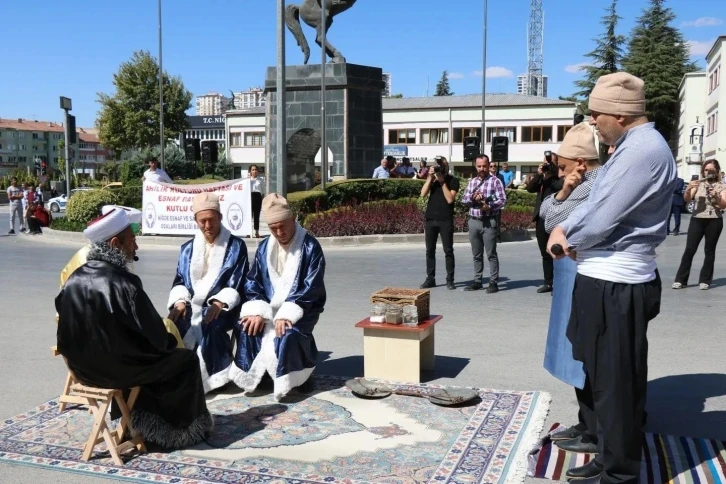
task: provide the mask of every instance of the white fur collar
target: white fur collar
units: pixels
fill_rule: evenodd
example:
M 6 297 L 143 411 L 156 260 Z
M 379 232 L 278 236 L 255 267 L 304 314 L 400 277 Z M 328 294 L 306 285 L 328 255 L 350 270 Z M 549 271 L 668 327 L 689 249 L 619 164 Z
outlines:
M 204 254 L 206 241 L 201 231 L 197 232 L 193 241 L 190 265 L 190 279 L 194 293 L 191 303 L 192 307 L 191 329 L 198 344 L 202 339 L 201 323 L 202 319 L 202 309 L 208 297 L 210 291 L 217 280 L 224 262 L 227 247 L 231 234 L 228 229 L 223 226 L 210 251 L 205 278 L 201 277 L 204 264 Z
M 272 257 L 273 254 L 280 245 L 273 235 L 269 237 L 268 241 L 266 258 L 267 266 L 271 284 L 273 288 L 274 294 L 269 303 L 275 313 L 288 296 L 293 285 L 296 281 L 301 259 L 303 242 L 307 234 L 306 230 L 296 221 L 296 231 L 288 250 L 289 252 L 282 275 L 278 274 L 275 269 L 276 264 Z

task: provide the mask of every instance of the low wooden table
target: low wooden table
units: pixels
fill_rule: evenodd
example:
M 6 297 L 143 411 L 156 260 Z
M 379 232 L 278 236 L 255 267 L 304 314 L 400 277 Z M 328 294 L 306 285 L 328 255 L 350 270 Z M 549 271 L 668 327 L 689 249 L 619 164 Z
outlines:
M 417 326 L 394 325 L 383 323 L 371 323 L 368 317 L 355 325 L 356 328 L 363 328 L 364 334 L 364 377 L 369 378 L 416 383 L 420 383 L 421 369 L 433 370 L 435 366 L 435 355 L 434 351 L 435 337 L 435 324 L 442 319 L 442 315 L 431 315 L 428 320 L 423 321 Z

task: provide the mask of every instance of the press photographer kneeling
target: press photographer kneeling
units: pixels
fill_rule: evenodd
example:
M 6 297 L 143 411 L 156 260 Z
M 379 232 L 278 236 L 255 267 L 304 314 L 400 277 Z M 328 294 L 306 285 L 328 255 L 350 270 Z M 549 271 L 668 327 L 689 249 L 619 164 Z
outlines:
M 436 286 L 435 277 L 435 267 L 436 263 L 435 252 L 437 240 L 440 234 L 444 251 L 447 276 L 447 288 L 451 290 L 455 289 L 454 282 L 455 263 L 453 246 L 454 228 L 454 208 L 455 198 L 459 188 L 459 180 L 449 174 L 449 167 L 446 158 L 437 155 L 433 169 L 429 171 L 429 175 L 423 187 L 420 195 L 422 198 L 429 197 L 425 214 L 425 229 L 426 263 L 427 278 L 420 288 L 431 288 Z
M 545 161 L 538 169 L 537 173 L 527 185 L 527 191 L 531 193 L 537 193 L 535 208 L 532 221 L 536 222 L 536 237 L 541 254 L 544 277 L 544 284 L 536 290 L 540 293 L 552 292 L 553 278 L 553 260 L 547 251 L 547 244 L 549 239 L 549 235 L 545 229 L 544 218 L 539 216 L 542 201 L 550 195 L 559 191 L 562 187 L 562 180 L 558 175 L 558 158 L 556 154 L 546 151 L 545 154 Z

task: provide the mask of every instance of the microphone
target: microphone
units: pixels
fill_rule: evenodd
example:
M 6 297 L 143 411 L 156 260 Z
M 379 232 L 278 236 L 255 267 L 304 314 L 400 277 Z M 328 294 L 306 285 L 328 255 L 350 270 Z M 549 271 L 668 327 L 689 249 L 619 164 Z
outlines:
M 555 244 L 551 246 L 551 251 L 555 256 L 559 256 L 564 254 L 564 252 L 562 246 L 559 244 Z
M 139 260 L 139 257 L 135 255 L 133 258 L 134 263 L 135 262 Z

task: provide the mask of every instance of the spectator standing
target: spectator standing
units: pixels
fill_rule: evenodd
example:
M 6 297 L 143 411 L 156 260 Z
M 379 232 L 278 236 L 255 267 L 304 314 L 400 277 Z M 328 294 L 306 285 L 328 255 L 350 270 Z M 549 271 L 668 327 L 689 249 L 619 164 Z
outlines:
M 428 197 L 428 201 L 425 214 L 425 229 L 426 265 L 427 277 L 421 288 L 432 288 L 436 286 L 435 275 L 435 267 L 436 263 L 435 254 L 436 244 L 440 235 L 445 256 L 447 288 L 454 291 L 455 264 L 453 244 L 454 224 L 454 206 L 457 193 L 459 189 L 459 180 L 449 174 L 448 161 L 443 157 L 436 157 L 436 166 L 429 172 L 429 176 L 422 188 L 420 196 L 424 198 Z
M 17 217 L 20 225 L 20 232 L 25 231 L 25 221 L 23 207 L 24 196 L 23 191 L 18 185 L 18 180 L 14 176 L 11 180 L 11 185 L 6 189 L 9 201 L 10 219 L 10 228 L 8 235 L 15 235 L 15 221 Z
M 502 165 L 502 169 L 499 172 L 502 181 L 505 189 L 513 188 L 512 187 L 515 177 L 515 173 L 509 170 L 509 165 L 505 161 Z
M 538 245 L 541 255 L 544 280 L 544 284 L 537 289 L 537 293 L 547 293 L 552 292 L 552 288 L 554 275 L 553 268 L 553 260 L 551 256 L 547 251 L 547 244 L 549 235 L 545 228 L 545 223 L 544 218 L 540 216 L 540 209 L 543 200 L 549 196 L 561 190 L 563 183 L 559 177 L 558 158 L 556 154 L 552 153 L 548 156 L 546 153 L 544 162 L 538 168 L 537 172 L 526 186 L 528 192 L 537 194 L 535 208 L 532 221 L 536 223 L 536 236 Z
M 253 218 L 255 237 L 260 238 L 259 232 L 260 216 L 265 182 L 263 177 L 259 175 L 259 168 L 255 163 L 249 167 L 248 171 L 250 180 L 251 194 L 251 205 Z
M 386 179 L 391 177 L 390 172 L 388 166 L 388 158 L 383 158 L 379 167 L 376 168 L 373 173 L 372 178 L 377 179 Z
M 685 185 L 685 181 L 679 177 L 676 180 L 668 223 L 667 235 L 671 235 L 670 224 L 670 220 L 672 216 L 674 220 L 674 228 L 673 235 L 678 236 L 680 232 L 681 217 L 683 208 L 685 204 L 684 197 Z
M 173 183 L 172 179 L 169 176 L 164 170 L 159 167 L 159 163 L 156 157 L 152 157 L 148 163 L 149 168 L 144 174 L 141 181 L 148 181 L 160 183 Z
M 672 289 L 681 289 L 687 286 L 693 258 L 700 244 L 701 240 L 705 238 L 705 258 L 699 277 L 699 286 L 701 290 L 708 290 L 713 281 L 713 276 L 717 243 L 723 228 L 723 209 L 726 209 L 726 184 L 720 182 L 718 176 L 720 169 L 718 161 L 714 160 L 709 160 L 702 165 L 701 172 L 702 179 L 691 181 L 684 195 L 685 202 L 696 201 L 688 230 L 685 250 Z
M 482 154 L 476 157 L 475 164 L 478 176 L 471 179 L 468 183 L 462 199 L 462 204 L 469 207 L 469 238 L 472 250 L 475 271 L 474 280 L 464 291 L 482 290 L 483 257 L 485 250 L 488 259 L 490 271 L 489 285 L 486 292 L 490 294 L 498 292 L 499 264 L 497 250 L 498 223 L 498 216 L 506 202 L 506 194 L 503 184 L 499 178 L 490 173 L 490 162 L 487 155 Z

